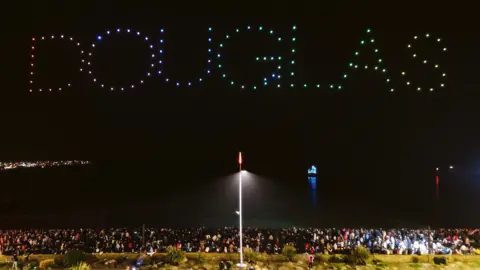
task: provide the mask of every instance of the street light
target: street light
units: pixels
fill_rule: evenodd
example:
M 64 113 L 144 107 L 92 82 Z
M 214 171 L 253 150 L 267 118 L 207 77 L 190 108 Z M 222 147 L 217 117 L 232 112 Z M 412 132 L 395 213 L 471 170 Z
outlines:
M 242 165 L 243 161 L 242 158 L 242 154 L 240 151 L 238 156 L 239 170 L 239 212 L 238 210 L 239 218 L 239 232 L 240 242 L 239 240 L 240 248 L 240 263 L 236 265 L 243 268 L 247 266 L 243 263 L 243 246 L 242 219 Z

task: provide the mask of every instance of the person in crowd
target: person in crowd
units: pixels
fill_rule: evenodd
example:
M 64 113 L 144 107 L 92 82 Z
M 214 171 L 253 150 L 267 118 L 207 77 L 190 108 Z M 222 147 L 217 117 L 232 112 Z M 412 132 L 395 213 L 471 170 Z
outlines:
M 16 252 L 15 252 L 12 257 L 12 263 L 13 261 L 12 269 L 14 270 L 18 270 L 18 257 Z
M 309 255 L 308 260 L 308 269 L 312 269 L 314 261 L 314 257 L 313 255 Z
M 304 228 L 275 229 L 245 228 L 243 234 L 243 242 L 245 247 L 259 253 L 272 254 L 281 254 L 282 248 L 287 244 L 293 245 L 299 253 L 314 254 L 349 254 L 354 249 L 360 246 L 367 248 L 371 253 L 396 254 L 476 254 L 480 245 L 480 230 L 466 229 L 439 229 L 435 230 L 427 229 L 414 230 L 410 229 L 355 229 L 345 228 L 341 229 L 329 228 L 322 229 Z M 31 254 L 63 254 L 70 249 L 79 249 L 89 253 L 100 253 L 111 252 L 115 253 L 132 252 L 140 252 L 150 254 L 165 252 L 168 246 L 174 246 L 186 252 L 205 252 L 226 253 L 239 252 L 239 234 L 237 228 L 229 227 L 214 229 L 201 227 L 189 229 L 162 229 L 146 228 L 144 234 L 139 229 L 104 229 L 98 230 L 88 229 L 22 230 L 0 230 L 0 251 L 7 256 Z
M 29 258 L 30 254 L 28 253 L 27 253 L 24 258 L 25 265 L 28 265 L 29 263 Z

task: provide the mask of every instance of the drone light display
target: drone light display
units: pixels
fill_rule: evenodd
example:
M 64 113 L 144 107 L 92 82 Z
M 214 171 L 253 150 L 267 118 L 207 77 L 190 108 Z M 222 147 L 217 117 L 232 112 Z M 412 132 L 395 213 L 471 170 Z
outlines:
M 194 80 L 190 80 L 186 82 L 176 81 L 171 80 L 165 73 L 164 75 L 163 67 L 164 63 L 162 58 L 160 58 L 158 62 L 159 68 L 157 72 L 158 75 L 163 75 L 165 83 L 172 83 L 174 82 L 176 87 L 180 87 L 185 85 L 189 87 L 193 86 L 193 81 L 200 83 L 204 81 L 203 75 L 198 77 Z M 211 72 L 213 49 L 212 47 L 213 39 L 212 35 L 213 29 L 212 27 L 208 27 L 208 35 L 207 39 L 209 46 L 207 50 L 207 66 L 205 72 L 207 76 L 211 75 L 212 71 Z M 158 52 L 161 57 L 165 54 L 165 49 L 164 47 L 166 38 L 164 38 L 165 32 L 164 28 L 160 30 L 161 37 L 159 41 L 159 47 Z
M 356 70 L 360 68 L 367 70 L 372 70 L 375 72 L 382 74 L 384 80 L 387 85 L 391 86 L 391 80 L 389 76 L 379 49 L 376 45 L 376 41 L 372 34 L 372 29 L 366 29 L 366 33 L 367 35 L 366 39 L 362 39 L 360 42 L 360 48 L 352 54 L 353 59 L 348 63 L 348 68 L 352 70 Z M 374 61 L 373 65 L 365 64 L 362 65 L 358 60 L 360 54 L 368 51 L 367 48 L 370 47 L 372 52 L 374 56 Z M 350 73 L 346 72 L 342 75 L 342 79 L 345 80 L 349 78 L 349 74 Z M 389 86 L 389 91 L 392 92 L 396 90 Z M 341 85 L 338 86 L 340 90 L 341 89 Z
M 10 162 L 0 162 L 0 171 L 11 170 L 22 168 L 42 168 L 57 167 L 66 166 L 83 165 L 87 165 L 92 163 L 89 161 L 81 161 L 73 160 L 71 161 L 32 161 Z
M 88 54 L 80 46 L 80 42 L 75 41 L 72 37 L 65 39 L 74 43 L 80 49 L 81 63 L 80 72 L 87 71 L 92 82 L 100 88 L 105 88 L 111 91 L 133 89 L 139 84 L 144 84 L 146 79 L 155 73 L 160 76 L 166 84 L 173 84 L 178 87 L 189 87 L 202 82 L 206 79 L 205 75 L 209 76 L 213 74 L 227 82 L 230 86 L 241 89 L 250 89 L 255 90 L 260 87 L 279 88 L 285 87 L 284 81 L 288 80 L 290 88 L 318 88 L 322 85 L 326 85 L 330 89 L 343 90 L 342 83 L 349 79 L 352 72 L 360 69 L 369 70 L 381 74 L 389 92 L 394 92 L 397 87 L 404 87 L 418 91 L 425 89 L 432 93 L 436 88 L 445 88 L 446 73 L 442 71 L 438 59 L 427 59 L 419 51 L 415 51 L 420 40 L 433 40 L 436 46 L 443 43 L 442 39 L 427 33 L 421 37 L 413 36 L 413 43 L 406 45 L 406 49 L 413 60 L 419 60 L 423 65 L 432 67 L 442 80 L 435 85 L 423 86 L 409 78 L 407 70 L 391 70 L 387 73 L 387 68 L 377 46 L 377 41 L 373 36 L 371 29 L 366 29 L 366 37 L 360 41 L 360 48 L 352 53 L 352 58 L 347 64 L 349 69 L 341 74 L 340 82 L 326 84 L 320 83 L 310 84 L 295 82 L 295 57 L 297 53 L 296 44 L 297 38 L 295 34 L 298 26 L 291 26 L 292 34 L 289 38 L 285 38 L 278 34 L 272 29 L 267 29 L 262 26 L 247 26 L 240 28 L 236 28 L 234 33 L 226 33 L 215 45 L 213 38 L 213 27 L 208 27 L 207 41 L 209 45 L 207 51 L 206 68 L 204 74 L 190 80 L 184 81 L 175 80 L 164 72 L 165 64 L 162 57 L 165 53 L 164 43 L 168 42 L 164 36 L 166 29 L 160 29 L 160 40 L 156 42 L 140 32 L 129 29 L 123 29 L 109 30 L 96 36 L 95 42 L 91 44 Z M 101 45 L 101 41 L 111 35 L 129 35 L 140 39 L 147 44 L 151 52 L 151 60 L 144 77 L 128 85 L 104 85 L 93 73 L 92 69 L 93 65 L 92 56 L 96 48 Z M 278 43 L 286 42 L 290 39 L 290 53 L 287 58 L 280 55 L 256 56 L 252 61 L 256 62 L 267 61 L 275 63 L 276 69 L 272 73 L 261 76 L 259 81 L 251 85 L 233 80 L 231 75 L 225 72 L 222 54 L 226 46 L 235 40 L 234 37 L 254 31 L 266 34 Z M 37 51 L 37 37 L 32 37 L 31 68 L 29 83 L 29 92 L 50 92 L 54 89 L 61 91 L 63 87 L 35 87 L 35 55 Z M 360 63 L 359 55 L 369 52 L 374 54 L 374 63 Z M 40 40 L 51 39 L 64 39 L 64 35 L 57 36 L 52 35 L 48 37 L 41 37 Z M 282 76 L 285 66 L 289 73 L 288 79 Z M 442 54 L 448 51 L 447 47 L 442 46 L 441 50 Z M 218 74 L 214 74 L 213 66 L 217 67 Z M 71 87 L 72 83 L 68 82 L 67 87 Z
M 440 70 L 440 66 L 438 62 L 432 62 L 431 59 L 425 59 L 423 55 L 418 52 L 414 50 L 416 44 L 420 39 L 433 40 L 438 44 L 441 44 L 442 38 L 436 38 L 432 37 L 428 32 L 423 36 L 413 36 L 413 44 L 407 44 L 407 48 L 411 54 L 412 59 L 422 61 L 420 62 L 424 65 L 430 66 L 435 69 L 436 72 L 442 80 L 439 84 L 435 86 L 423 87 L 410 81 L 408 76 L 405 71 L 401 71 L 402 78 L 404 78 L 404 83 L 408 86 L 413 87 L 417 91 L 421 91 L 428 88 L 428 91 L 433 92 L 437 87 L 444 88 L 445 86 L 446 73 L 445 73 Z M 441 51 L 443 52 L 447 52 L 447 48 L 442 46 Z
M 216 54 L 217 62 L 217 67 L 221 73 L 221 77 L 229 82 L 230 86 L 238 86 L 242 89 L 246 89 L 246 85 L 243 83 L 239 84 L 232 79 L 225 72 L 223 67 L 224 63 L 221 61 L 222 57 L 221 56 L 224 48 L 229 41 L 233 38 L 244 32 L 249 32 L 256 31 L 267 34 L 273 38 L 278 42 L 282 42 L 282 37 L 276 35 L 273 29 L 268 30 L 261 26 L 251 27 L 253 26 L 246 26 L 242 32 L 241 28 L 236 28 L 234 35 L 225 34 L 224 40 L 219 44 L 218 53 Z M 254 59 L 257 61 L 271 61 L 277 63 L 276 71 L 272 74 L 263 78 L 263 80 L 261 83 L 262 86 L 268 86 L 270 81 L 276 80 L 277 82 L 276 87 L 279 88 L 281 87 L 280 81 L 281 77 L 282 61 L 283 60 L 281 56 L 258 56 Z M 255 90 L 257 89 L 257 85 L 252 85 L 251 88 Z
M 50 40 L 60 40 L 69 42 L 80 48 L 81 44 L 72 37 L 66 37 L 62 34 L 57 36 L 53 35 L 47 36 L 43 36 L 38 39 L 34 37 L 32 38 L 32 42 L 30 60 L 30 65 L 29 84 L 32 86 L 34 85 L 34 80 L 36 73 L 36 53 L 38 49 L 38 42 L 44 42 Z M 71 87 L 72 83 L 68 81 L 67 85 L 54 87 L 48 87 L 43 89 L 39 88 L 35 89 L 39 92 L 45 91 L 50 92 L 54 90 L 58 91 L 62 91 L 63 87 Z M 80 50 L 81 61 L 84 62 L 83 57 L 84 51 Z M 34 88 L 30 87 L 30 92 L 33 92 Z
M 91 44 L 91 48 L 92 52 L 88 53 L 87 62 L 82 59 L 82 64 L 86 64 L 89 76 L 91 76 L 93 83 L 100 84 L 101 88 L 107 87 L 110 91 L 114 91 L 116 88 L 116 86 L 110 85 L 108 86 L 98 81 L 96 77 L 92 71 L 92 62 L 91 58 L 95 48 L 100 45 L 101 41 L 111 35 L 117 34 L 118 35 L 125 34 L 123 35 L 135 36 L 140 39 L 147 43 L 147 45 L 150 49 L 151 53 L 151 57 L 154 61 L 150 65 L 150 66 L 146 72 L 146 77 L 141 79 L 136 83 L 132 83 L 126 86 L 117 86 L 122 92 L 126 88 L 135 88 L 136 84 L 143 84 L 145 79 L 146 78 L 151 76 L 155 66 L 155 62 L 156 56 L 154 46 L 151 41 L 149 37 L 141 34 L 142 33 L 137 31 L 133 31 L 130 29 L 120 29 L 120 28 L 115 31 L 106 30 L 105 35 L 98 35 L 96 39 L 97 41 Z M 161 60 L 158 62 L 161 63 Z

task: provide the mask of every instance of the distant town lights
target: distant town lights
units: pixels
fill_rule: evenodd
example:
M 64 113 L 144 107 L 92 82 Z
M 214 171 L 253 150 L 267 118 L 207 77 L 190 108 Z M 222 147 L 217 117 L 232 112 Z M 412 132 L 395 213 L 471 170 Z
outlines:
M 12 170 L 22 168 L 41 168 L 56 167 L 65 166 L 84 165 L 88 165 L 92 163 L 89 161 L 82 161 L 72 160 L 70 161 L 30 161 L 8 162 L 0 162 L 0 171 L 8 170 Z

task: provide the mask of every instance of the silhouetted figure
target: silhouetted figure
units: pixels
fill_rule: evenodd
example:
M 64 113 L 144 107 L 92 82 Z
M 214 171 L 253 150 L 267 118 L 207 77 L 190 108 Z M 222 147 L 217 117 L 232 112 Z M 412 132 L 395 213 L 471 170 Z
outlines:
M 18 270 L 18 257 L 16 251 L 13 255 L 12 259 L 13 263 L 12 269 L 17 270 Z
M 308 259 L 309 263 L 308 265 L 308 269 L 312 269 L 314 261 L 314 256 L 312 255 L 310 255 Z

